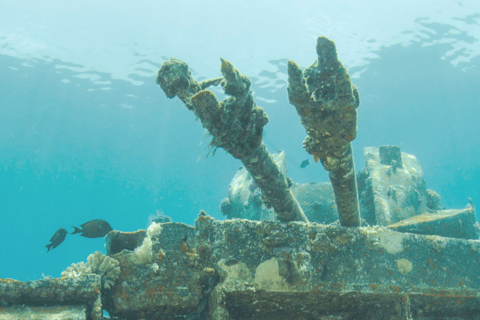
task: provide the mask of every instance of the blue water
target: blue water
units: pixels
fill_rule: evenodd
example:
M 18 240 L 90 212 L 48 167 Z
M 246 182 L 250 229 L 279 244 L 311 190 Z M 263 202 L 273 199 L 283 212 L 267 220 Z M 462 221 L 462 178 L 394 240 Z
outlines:
M 291 58 L 305 68 L 315 60 L 316 36 L 325 35 L 336 42 L 338 52 L 360 93 L 361 102 L 358 112 L 358 135 L 353 145 L 357 171 L 363 167 L 363 147 L 398 144 L 402 151 L 415 155 L 422 165 L 427 186 L 439 193 L 446 208 L 465 208 L 470 196 L 476 204 L 480 204 L 480 88 L 480 5 L 473 1 L 439 4 L 430 12 L 427 3 L 413 10 L 398 11 L 400 7 L 384 9 L 396 12 L 396 17 L 378 12 L 374 0 L 369 6 L 351 8 L 348 1 L 331 3 L 305 2 L 303 6 L 286 1 L 283 8 L 273 1 L 233 3 L 226 7 L 214 0 L 202 8 L 197 4 L 182 8 L 179 4 L 142 2 L 134 8 L 126 4 L 85 2 L 83 7 L 58 1 L 24 2 L 15 4 L 0 4 L 0 278 L 31 280 L 42 278 L 42 274 L 56 277 L 72 263 L 83 261 L 94 251 L 104 251 L 104 240 L 68 235 L 64 243 L 47 254 L 45 246 L 58 227 L 72 228 L 92 219 L 106 219 L 115 230 L 132 231 L 147 227 L 149 216 L 162 212 L 176 221 L 192 225 L 201 208 L 217 219 L 224 219 L 219 210 L 220 201 L 227 196 L 229 183 L 242 163 L 220 149 L 214 157 L 205 158 L 208 140 L 201 142 L 205 132 L 200 123 L 177 99 L 168 99 L 154 81 L 157 70 L 165 59 L 175 55 L 188 63 L 198 80 L 220 76 L 220 57 L 227 59 L 252 80 L 257 104 L 264 108 L 271 120 L 265 128 L 265 143 L 271 152 L 286 150 L 290 176 L 295 182 L 328 181 L 322 165 L 313 163 L 301 170 L 300 163 L 309 157 L 301 146 L 305 133 L 293 106 L 289 105 L 286 92 L 286 61 Z

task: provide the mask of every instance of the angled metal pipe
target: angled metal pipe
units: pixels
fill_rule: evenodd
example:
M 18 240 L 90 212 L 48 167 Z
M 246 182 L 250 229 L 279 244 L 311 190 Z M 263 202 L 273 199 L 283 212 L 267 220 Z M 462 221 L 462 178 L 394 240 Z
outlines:
M 212 136 L 211 147 L 216 148 L 223 148 L 242 162 L 262 191 L 266 204 L 274 208 L 278 218 L 281 222 L 296 221 L 309 222 L 298 202 L 290 190 L 289 182 L 276 165 L 262 141 L 263 126 L 268 122 L 268 117 L 262 108 L 258 107 L 255 102 L 250 87 L 251 81 L 243 75 L 228 61 L 221 59 L 221 70 L 223 78 L 199 82 L 192 78 L 187 64 L 175 58 L 171 59 L 163 63 L 157 75 L 156 81 L 170 99 L 177 95 L 191 111 L 192 110 Z M 206 90 L 207 86 L 222 84 L 224 92 L 230 97 L 219 102 L 213 92 Z

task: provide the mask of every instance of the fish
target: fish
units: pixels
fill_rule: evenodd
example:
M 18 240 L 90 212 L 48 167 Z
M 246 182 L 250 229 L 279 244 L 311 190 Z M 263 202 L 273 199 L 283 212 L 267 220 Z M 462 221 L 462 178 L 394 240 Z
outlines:
M 99 219 L 95 219 L 80 225 L 83 228 L 81 229 L 74 226 L 72 227 L 76 230 L 70 234 L 82 233 L 80 235 L 87 238 L 98 238 L 103 237 L 111 231 L 114 230 L 107 221 Z
M 50 240 L 51 243 L 47 244 L 45 247 L 48 249 L 47 252 L 55 248 L 59 245 L 65 240 L 66 236 L 68 233 L 66 229 L 64 228 L 59 228 L 54 234 Z
M 231 266 L 235 265 L 239 263 L 237 260 L 232 258 L 233 259 L 229 259 L 225 261 L 225 266 Z
M 305 160 L 301 162 L 303 163 L 300 164 L 300 168 L 304 168 L 308 166 L 310 164 L 310 160 L 308 159 Z

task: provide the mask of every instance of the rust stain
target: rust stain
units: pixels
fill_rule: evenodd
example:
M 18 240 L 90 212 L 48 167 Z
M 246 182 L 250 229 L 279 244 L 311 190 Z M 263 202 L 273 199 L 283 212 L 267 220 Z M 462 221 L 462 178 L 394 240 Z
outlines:
M 458 307 L 459 306 L 461 305 L 461 301 L 460 300 L 456 300 L 455 303 Z
M 155 288 L 151 287 L 153 288 L 150 288 L 147 292 L 147 293 L 152 299 L 155 298 L 155 292 L 156 292 Z
M 162 261 L 165 256 L 165 255 L 163 251 L 160 251 L 158 254 L 158 260 L 161 261 Z
M 391 290 L 396 291 L 398 293 L 402 292 L 401 291 L 401 287 L 393 285 L 391 285 L 389 286 Z
M 180 250 L 181 252 L 185 252 L 187 250 L 187 246 L 185 242 L 182 242 L 180 246 Z
M 211 276 L 215 274 L 215 269 L 207 267 L 202 270 L 207 273 L 210 277 Z
M 431 259 L 429 257 L 428 262 L 428 263 L 433 270 L 435 267 L 435 265 Z
M 374 290 L 376 290 L 378 287 L 378 285 L 376 284 L 371 284 L 368 286 Z

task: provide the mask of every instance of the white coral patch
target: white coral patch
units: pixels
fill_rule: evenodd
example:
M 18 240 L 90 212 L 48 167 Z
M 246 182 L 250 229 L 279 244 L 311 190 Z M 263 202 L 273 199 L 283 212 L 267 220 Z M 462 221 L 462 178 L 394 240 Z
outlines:
M 108 289 L 114 285 L 119 276 L 121 272 L 118 261 L 97 251 L 93 254 L 89 255 L 87 259 L 87 263 L 81 262 L 73 264 L 60 274 L 63 277 L 73 278 L 90 274 L 97 274 L 102 277 L 102 281 L 104 288 Z
M 132 262 L 138 265 L 143 264 L 150 263 L 153 259 L 152 247 L 152 243 L 151 238 L 147 236 L 144 240 L 141 246 L 136 248 L 132 256 L 131 255 Z

